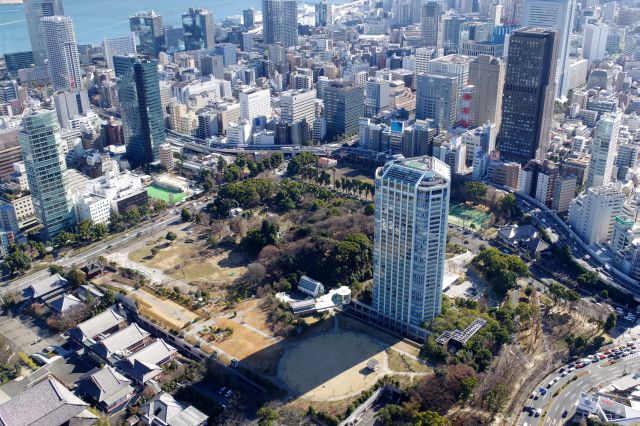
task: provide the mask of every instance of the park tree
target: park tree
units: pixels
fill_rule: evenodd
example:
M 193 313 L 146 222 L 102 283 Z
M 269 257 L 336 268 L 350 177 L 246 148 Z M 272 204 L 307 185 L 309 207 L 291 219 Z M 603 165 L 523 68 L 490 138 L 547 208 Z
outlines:
M 610 313 L 607 317 L 603 327 L 606 332 L 609 332 L 615 328 L 617 323 L 616 317 L 614 313 Z
M 171 241 L 175 241 L 177 239 L 177 235 L 174 232 L 170 231 L 166 234 L 165 238 L 166 240 Z
M 508 387 L 503 384 L 498 384 L 491 388 L 488 392 L 485 399 L 485 404 L 492 417 L 495 417 L 495 415 L 504 410 L 509 400 L 510 393 Z
M 379 410 L 376 414 L 376 416 L 379 422 L 386 426 L 389 426 L 403 423 L 405 415 L 405 411 L 401 406 L 393 404 L 388 404 Z
M 471 397 L 472 393 L 478 382 L 478 379 L 474 376 L 470 376 L 465 378 L 461 382 L 461 389 L 459 397 L 460 401 L 466 401 Z
M 192 217 L 191 213 L 190 212 L 187 208 L 183 207 L 181 210 L 181 218 L 182 222 L 187 222 L 191 221 Z
M 414 419 L 414 426 L 450 426 L 451 424 L 449 420 L 445 417 L 433 411 L 426 411 L 417 413 Z
M 258 426 L 270 426 L 275 425 L 278 418 L 278 413 L 272 408 L 264 406 L 260 408 L 257 412 L 258 420 Z
M 487 191 L 487 186 L 480 182 L 474 181 L 468 181 L 470 182 L 465 182 L 464 187 L 465 192 L 469 198 L 473 201 L 477 203 L 486 195 Z

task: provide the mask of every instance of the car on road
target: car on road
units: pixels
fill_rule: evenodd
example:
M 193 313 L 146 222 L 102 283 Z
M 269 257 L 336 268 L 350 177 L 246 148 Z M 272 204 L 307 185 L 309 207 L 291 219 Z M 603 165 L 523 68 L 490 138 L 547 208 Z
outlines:
M 566 418 L 568 415 L 568 410 L 564 410 L 562 414 L 562 418 Z
M 230 389 L 228 390 L 227 391 L 224 396 L 227 398 L 231 397 L 233 393 L 234 392 Z
M 220 395 L 224 394 L 227 389 L 226 387 L 222 387 L 218 392 L 219 395 L 220 393 Z

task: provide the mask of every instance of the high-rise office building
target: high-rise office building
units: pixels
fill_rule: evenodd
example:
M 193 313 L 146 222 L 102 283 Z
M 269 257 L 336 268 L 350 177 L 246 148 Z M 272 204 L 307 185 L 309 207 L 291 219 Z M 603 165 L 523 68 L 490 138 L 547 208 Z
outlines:
M 214 48 L 214 21 L 213 14 L 205 9 L 199 8 L 189 8 L 188 12 L 182 15 L 182 22 L 184 30 L 184 38 L 185 50 L 197 50 L 210 48 Z
M 525 164 L 532 159 L 542 159 L 546 154 L 554 103 L 554 86 L 558 45 L 558 31 L 538 28 L 529 28 L 511 32 L 502 108 L 502 119 L 498 144 L 501 159 Z
M 591 157 L 587 180 L 585 186 L 587 188 L 607 185 L 611 183 L 615 156 L 617 151 L 619 133 L 621 122 L 620 114 L 604 113 L 596 124 L 591 145 Z
M 305 119 L 308 125 L 312 127 L 315 120 L 316 97 L 316 93 L 315 89 L 308 89 L 304 90 L 291 90 L 280 93 L 281 121 L 292 124 Z
M 434 119 L 434 126 L 446 129 L 452 126 L 456 121 L 458 109 L 458 100 L 459 96 L 458 85 L 458 78 L 453 76 L 448 76 L 428 73 L 417 76 L 416 93 L 416 119 L 420 120 L 429 119 Z
M 67 16 L 49 16 L 41 19 L 42 30 L 45 37 L 45 43 L 48 61 L 49 78 L 55 90 L 59 90 L 82 87 L 82 77 L 74 29 L 72 19 Z
M 332 13 L 331 4 L 325 0 L 322 0 L 314 5 L 315 9 L 315 27 L 323 27 L 332 24 Z
M 461 93 L 463 88 L 468 84 L 469 76 L 469 67 L 473 57 L 463 55 L 451 54 L 446 56 L 440 57 L 429 61 L 428 70 L 429 73 L 447 76 L 452 76 L 457 78 L 458 92 Z
M 569 86 L 569 73 L 570 69 L 569 54 L 572 29 L 574 24 L 576 5 L 576 0 L 525 0 L 524 4 L 522 24 L 525 27 L 537 27 L 557 31 L 558 45 L 558 51 L 556 56 L 555 91 L 555 96 L 559 98 L 566 96 Z
M 257 118 L 262 117 L 271 118 L 272 112 L 270 101 L 270 89 L 256 89 L 254 88 L 241 92 L 239 96 L 241 114 L 241 118 L 250 122 Z
M 459 53 L 461 26 L 467 19 L 456 14 L 448 13 L 443 17 L 442 23 L 443 33 L 443 41 L 442 43 L 445 55 Z
M 439 23 L 440 17 L 440 3 L 432 1 L 430 1 L 423 4 L 421 16 L 421 41 L 423 46 L 437 46 L 438 44 Z
M 373 77 L 368 79 L 365 85 L 365 116 L 370 117 L 379 113 L 384 109 L 389 107 L 390 99 L 390 81 L 379 79 Z
M 137 34 L 138 39 L 137 52 L 144 55 L 155 57 L 164 49 L 164 31 L 162 17 L 152 10 L 147 12 L 142 11 L 129 18 L 130 30 Z
M 364 111 L 364 90 L 363 86 L 348 85 L 340 81 L 332 81 L 325 89 L 324 98 L 327 138 L 334 138 L 348 133 L 357 132 L 359 120 L 362 116 Z
M 127 157 L 132 166 L 135 167 L 157 161 L 159 157 L 159 146 L 165 142 L 164 118 L 161 99 L 157 68 L 157 63 L 134 55 L 114 57 L 114 67 L 118 88 L 118 94 L 125 138 Z
M 584 35 L 582 47 L 583 47 L 583 57 L 588 60 L 590 65 L 595 61 L 599 61 L 605 58 L 606 54 L 607 40 L 609 33 L 609 25 L 602 23 L 595 22 L 593 23 L 586 23 L 584 30 Z
M 283 0 L 281 10 L 282 10 L 281 21 L 281 35 L 282 39 L 280 40 L 285 47 L 297 46 L 298 42 L 298 30 L 297 7 L 297 0 Z
M 282 0 L 262 0 L 263 40 L 265 44 L 274 44 L 282 40 L 281 18 L 282 12 Z
M 484 55 L 476 56 L 469 66 L 469 83 L 474 86 L 474 91 L 472 101 L 472 111 L 473 123 L 477 125 L 481 125 L 489 121 L 495 124 L 499 130 L 501 122 L 503 90 L 505 79 L 506 68 L 505 64 L 501 59 Z
M 7 70 L 10 74 L 14 74 L 18 72 L 18 70 L 28 68 L 35 63 L 34 56 L 32 51 L 26 51 L 22 52 L 5 53 L 4 57 Z
M 114 66 L 113 61 L 113 56 L 119 56 L 131 53 L 136 53 L 136 38 L 134 32 L 131 32 L 125 36 L 113 38 L 105 38 L 103 42 L 103 50 L 105 59 L 106 59 L 108 68 L 113 69 Z
M 373 308 L 382 318 L 384 325 L 401 333 L 409 326 L 419 327 L 439 314 L 441 309 L 450 187 L 450 169 L 445 163 L 432 157 L 419 157 L 410 159 L 391 161 L 376 171 L 375 212 L 373 277 Z
M 86 89 L 69 89 L 54 93 L 54 102 L 59 124 L 62 128 L 72 128 L 71 120 L 80 116 L 86 116 L 90 110 L 88 93 Z
M 254 27 L 255 23 L 255 11 L 253 7 L 251 7 L 251 8 L 243 10 L 243 27 L 246 29 L 250 29 Z
M 19 138 L 23 153 L 25 167 L 33 203 L 37 218 L 44 227 L 44 237 L 49 240 L 63 230 L 73 225 L 74 219 L 72 200 L 68 190 L 67 170 L 60 131 L 55 111 L 49 110 L 37 111 L 23 117 L 23 127 L 19 134 Z
M 40 20 L 44 17 L 64 15 L 64 10 L 62 0 L 24 0 L 25 19 L 27 23 L 28 31 L 33 54 L 33 62 L 37 65 L 44 65 L 47 55 L 43 25 Z

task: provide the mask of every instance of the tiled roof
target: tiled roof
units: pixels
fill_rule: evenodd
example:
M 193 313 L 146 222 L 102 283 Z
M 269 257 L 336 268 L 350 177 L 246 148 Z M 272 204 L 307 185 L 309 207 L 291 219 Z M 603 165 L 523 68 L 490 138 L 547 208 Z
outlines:
M 90 425 L 96 422 L 97 417 L 85 411 L 89 405 L 76 396 L 63 385 L 54 378 L 49 377 L 8 401 L 0 406 L 0 425 L 5 426 L 59 425 L 69 423 L 76 425 Z

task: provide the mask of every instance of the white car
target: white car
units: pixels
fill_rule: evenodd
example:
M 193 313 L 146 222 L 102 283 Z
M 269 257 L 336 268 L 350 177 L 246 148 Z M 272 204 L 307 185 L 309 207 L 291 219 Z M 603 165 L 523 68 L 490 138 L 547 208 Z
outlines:
M 558 376 L 554 378 L 553 381 L 555 383 L 557 383 L 561 378 L 562 377 Z

